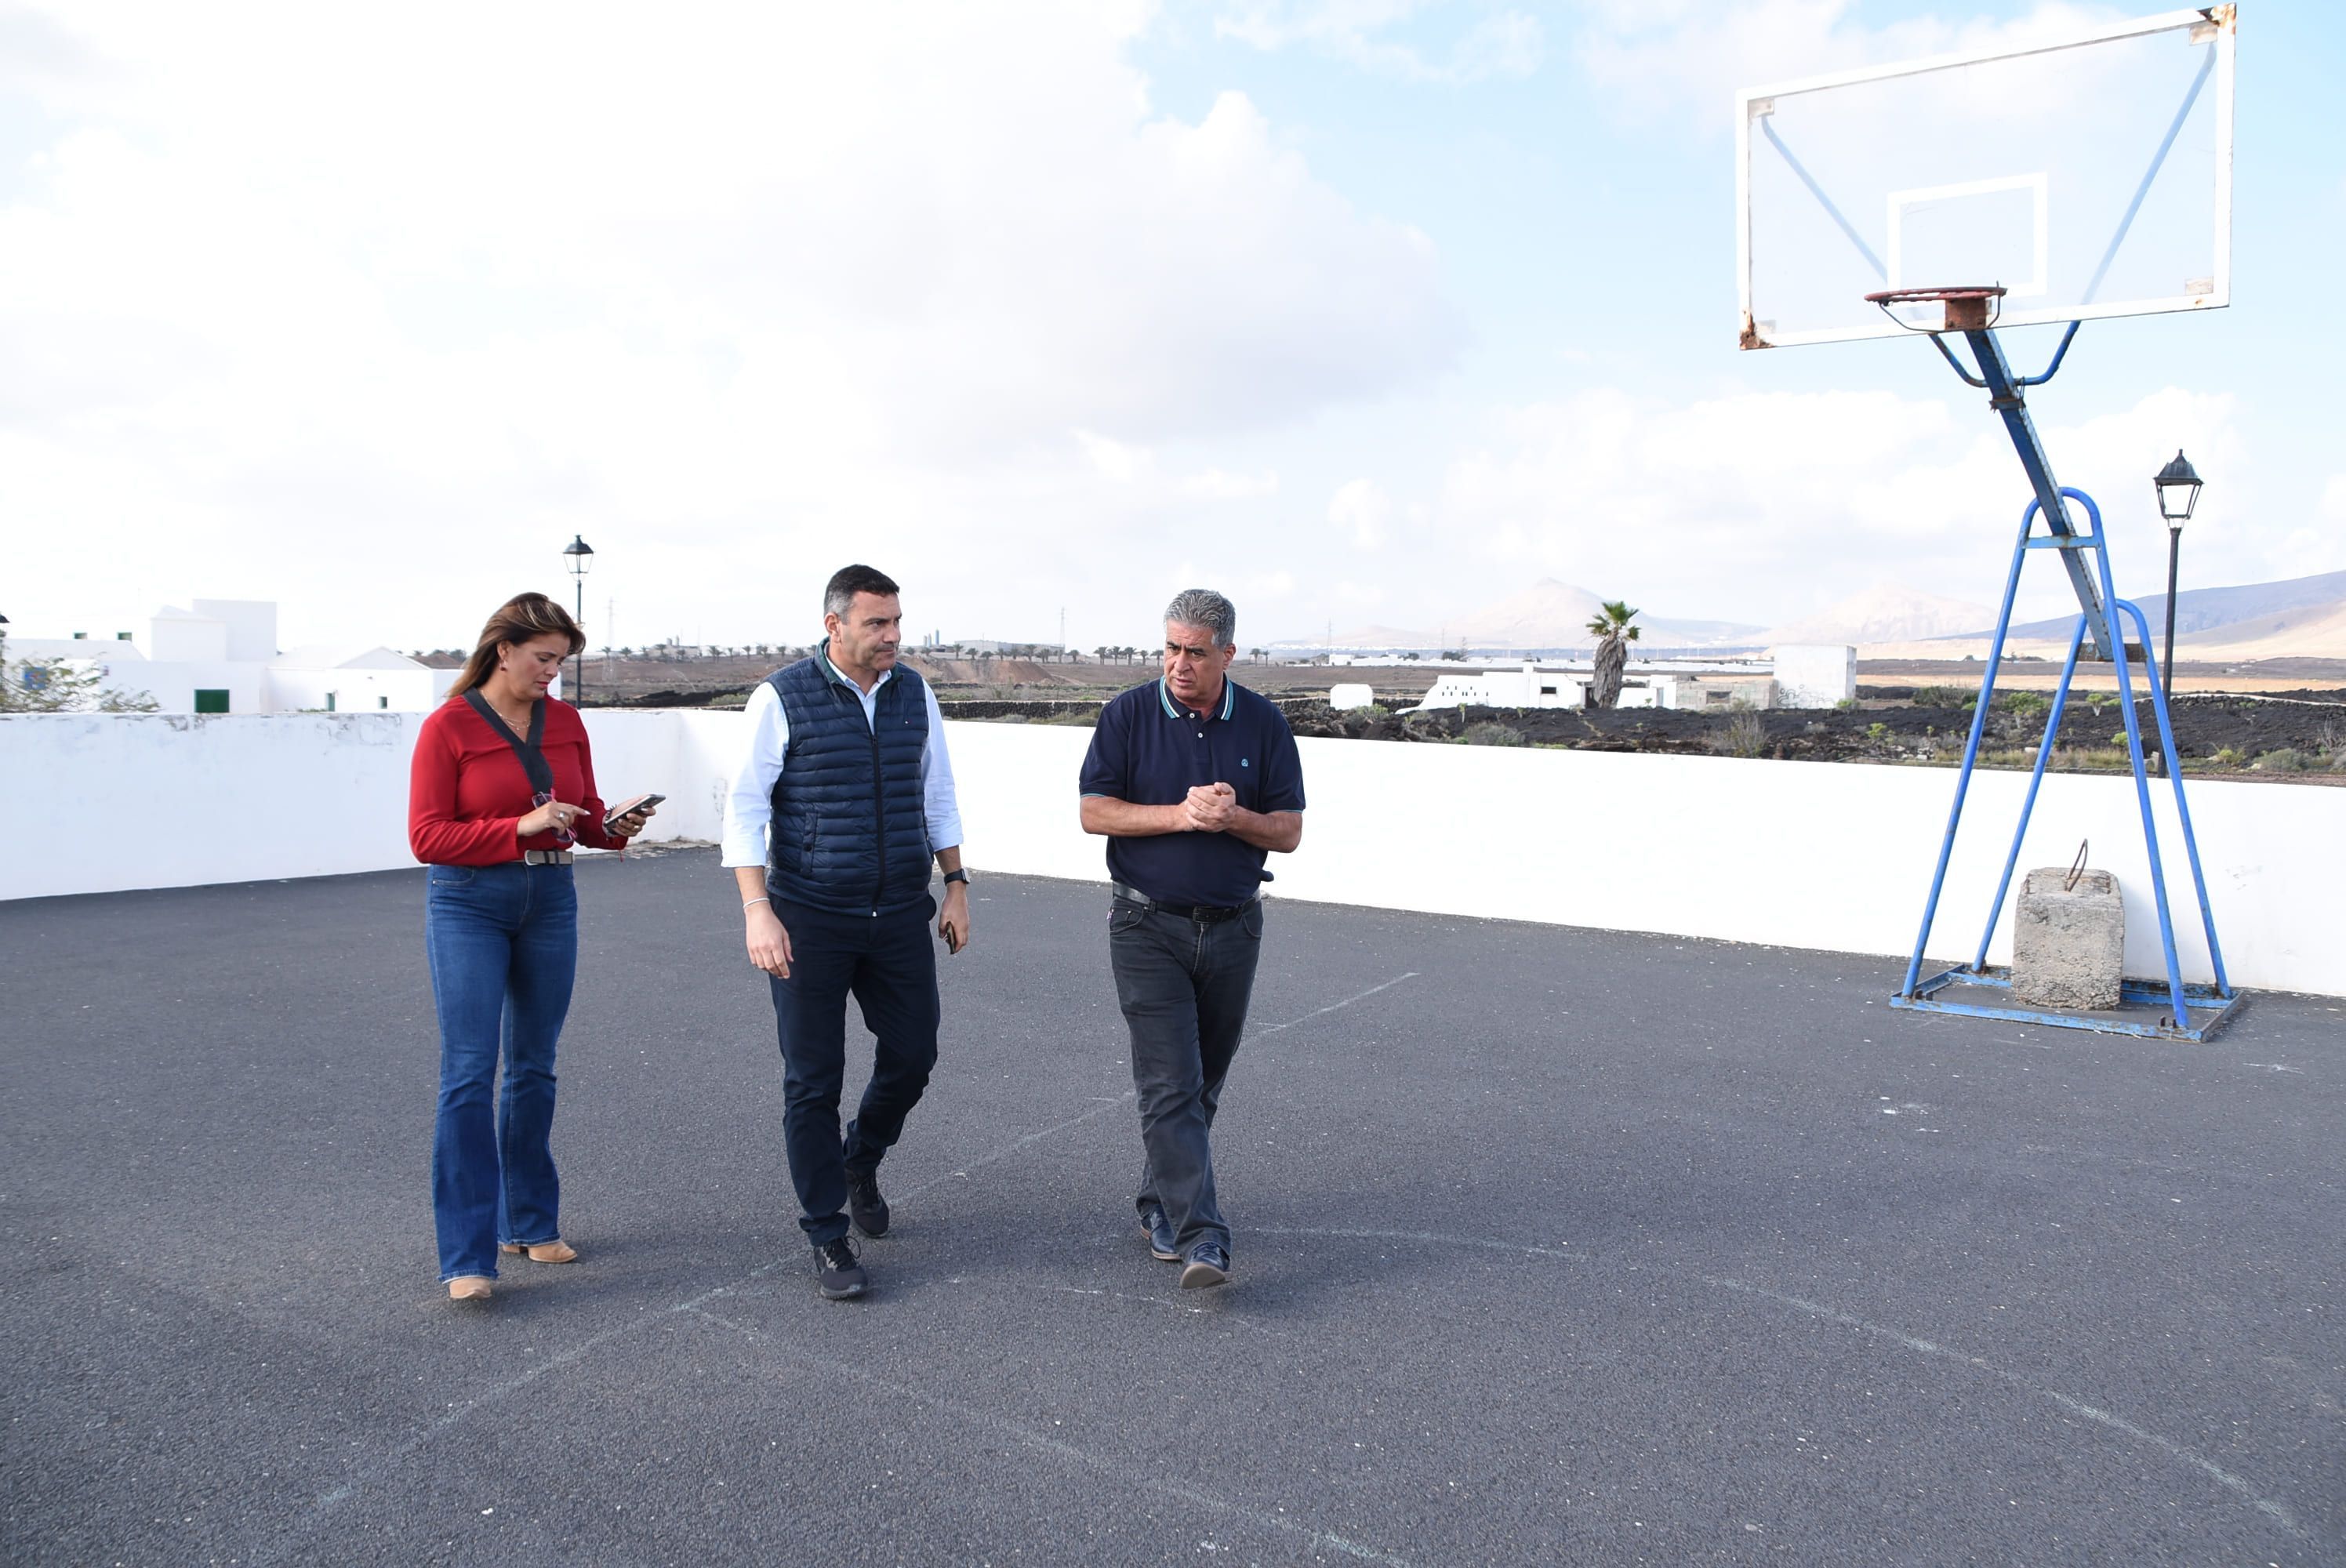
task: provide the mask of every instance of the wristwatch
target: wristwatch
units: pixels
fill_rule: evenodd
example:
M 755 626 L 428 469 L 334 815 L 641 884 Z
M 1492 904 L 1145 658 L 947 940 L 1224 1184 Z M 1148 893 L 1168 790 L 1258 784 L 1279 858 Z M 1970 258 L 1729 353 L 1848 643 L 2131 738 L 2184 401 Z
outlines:
M 942 881 L 946 884 L 959 883 L 967 886 L 970 877 L 965 870 L 956 869 L 944 874 Z

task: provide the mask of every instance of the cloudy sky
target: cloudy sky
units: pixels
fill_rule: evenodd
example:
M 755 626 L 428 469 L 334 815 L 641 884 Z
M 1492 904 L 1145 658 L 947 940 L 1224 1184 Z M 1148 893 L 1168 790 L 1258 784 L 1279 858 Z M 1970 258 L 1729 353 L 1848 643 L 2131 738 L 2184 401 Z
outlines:
M 0 609 L 26 634 L 138 629 L 157 604 L 197 596 L 280 599 L 283 639 L 456 646 L 512 591 L 568 589 L 557 552 L 576 533 L 598 552 L 586 596 L 596 642 L 804 640 L 830 570 L 865 558 L 901 577 L 914 627 L 976 637 L 1143 643 L 1171 589 L 1201 582 L 1233 594 L 1250 642 L 1375 621 L 1427 628 L 1550 575 L 1671 616 L 1786 621 L 1882 579 L 1966 600 L 1992 597 L 2025 489 L 1985 407 L 1915 341 L 1739 354 L 1734 344 L 1732 90 L 1739 86 L 2133 15 L 2094 5 L 1884 0 L 1231 0 L 1226 4 L 405 5 L 0 4 Z M 2335 262 L 2346 228 L 2345 44 L 2331 0 L 2247 0 L 2242 8 L 2234 309 L 2092 325 L 2036 408 L 2063 479 L 2103 495 L 2120 542 L 2121 591 L 2155 592 L 2165 563 L 2146 477 L 2179 444 L 2210 482 L 2186 548 L 2188 580 L 2233 583 L 2346 567 L 2346 478 Z M 2057 611 L 2065 589 L 2045 573 L 2029 608 Z

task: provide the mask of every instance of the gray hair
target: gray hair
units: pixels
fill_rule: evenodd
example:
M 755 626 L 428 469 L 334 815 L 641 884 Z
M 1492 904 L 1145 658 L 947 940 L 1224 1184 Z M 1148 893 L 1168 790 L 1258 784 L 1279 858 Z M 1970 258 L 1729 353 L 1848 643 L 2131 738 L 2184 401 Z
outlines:
M 1164 619 L 1168 623 L 1208 628 L 1218 647 L 1235 646 L 1237 616 L 1235 607 L 1226 596 L 1210 589 L 1196 588 L 1180 591 L 1166 608 Z

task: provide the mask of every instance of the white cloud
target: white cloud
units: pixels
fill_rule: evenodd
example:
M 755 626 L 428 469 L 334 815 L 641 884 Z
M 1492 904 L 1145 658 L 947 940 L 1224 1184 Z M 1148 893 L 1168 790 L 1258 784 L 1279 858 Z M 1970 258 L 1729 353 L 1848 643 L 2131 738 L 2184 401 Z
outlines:
M 1550 575 L 1608 596 L 1626 594 L 1660 616 L 1781 620 L 1823 606 L 1882 577 L 1949 597 L 1977 600 L 1999 595 L 2028 489 L 2007 439 L 1980 409 L 1881 392 L 1739 392 L 1679 404 L 1608 389 L 1504 412 L 1489 444 L 1451 464 L 1436 514 L 1443 534 L 1510 582 Z M 2123 411 L 2071 426 L 2045 423 L 2043 434 L 2062 482 L 2094 494 L 2104 506 L 2120 596 L 2137 598 L 2163 589 L 2165 535 L 2150 500 L 2148 479 L 2179 443 L 2204 472 L 2250 473 L 2232 397 L 2167 389 Z M 2189 545 L 2198 580 L 2231 582 L 2289 574 L 2290 545 L 2260 524 L 2252 485 L 2243 481 L 2208 491 Z M 2069 601 L 2063 575 L 2038 565 L 2024 575 L 2024 610 L 2052 615 Z
M 1392 542 L 1395 508 L 1391 497 L 1375 482 L 1362 477 L 1347 482 L 1332 494 L 1326 515 L 1355 548 L 1367 552 L 1380 551 Z
M 1497 77 L 1525 77 L 1538 70 L 1545 51 L 1545 33 L 1536 15 L 1516 9 L 1487 10 L 1449 40 L 1439 59 L 1392 35 L 1418 18 L 1445 8 L 1422 0 L 1239 0 L 1215 19 L 1215 33 L 1267 51 L 1296 46 L 1311 47 L 1375 74 L 1413 81 L 1459 85 Z
M 17 523 L 15 567 L 87 619 L 201 591 L 284 597 L 289 636 L 332 636 L 346 619 L 403 642 L 464 636 L 498 596 L 544 579 L 569 533 L 598 536 L 605 587 L 631 605 L 623 636 L 774 636 L 777 596 L 795 620 L 847 538 L 921 555 L 902 575 L 994 595 L 1015 582 L 1057 599 L 1140 559 L 1165 504 L 1270 494 L 1277 478 L 1219 470 L 1137 484 L 1159 445 L 1290 425 L 1340 403 L 1427 384 L 1461 341 L 1426 236 L 1360 210 L 1314 175 L 1244 96 L 1226 94 L 1196 123 L 1155 113 L 1126 55 L 1142 7 L 668 7 L 653 27 L 631 14 L 546 5 L 405 7 L 393 19 L 328 7 L 67 6 L 11 14 L 10 33 L 43 42 L 11 61 L 27 124 L 62 127 L 21 168 L 1 168 L 0 512 Z M 1080 528 L 1097 552 L 1035 551 Z M 1122 478 L 1092 438 L 1134 456 Z
M 1128 493 L 1144 494 L 1153 502 L 1177 497 L 1202 501 L 1233 501 L 1268 497 L 1278 494 L 1279 483 L 1275 471 L 1251 475 L 1212 467 L 1179 476 L 1167 476 L 1161 470 L 1154 450 L 1118 442 L 1079 429 L 1074 433 L 1076 443 L 1096 474 Z
M 1590 0 L 1573 51 L 1583 70 L 1621 117 L 1636 125 L 1681 125 L 1699 136 L 1731 134 L 1733 94 L 1740 88 L 1935 54 L 1993 48 L 2070 34 L 2129 14 L 2111 7 L 2048 0 L 2019 18 L 1951 23 L 1928 14 L 1878 26 L 1865 25 L 1856 0 Z

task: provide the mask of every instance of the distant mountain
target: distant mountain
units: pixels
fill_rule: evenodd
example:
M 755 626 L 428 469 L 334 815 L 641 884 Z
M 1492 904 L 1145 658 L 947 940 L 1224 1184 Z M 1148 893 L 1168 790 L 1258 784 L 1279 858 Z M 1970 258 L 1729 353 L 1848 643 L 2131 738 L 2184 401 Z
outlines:
M 2326 609 L 2346 605 L 2346 570 L 2270 583 L 2185 590 L 2177 595 L 2177 630 L 2179 644 L 2186 635 L 2265 619 L 2286 618 L 2287 613 L 2312 608 Z M 2066 641 L 2075 626 L 2075 615 L 2014 626 L 2014 636 L 2049 637 Z M 2166 597 L 2163 593 L 2135 599 L 2149 620 L 2155 636 L 2163 634 Z M 1992 610 L 1973 620 L 1964 633 L 1931 634 L 1991 636 L 1993 628 L 1985 619 Z M 2286 629 L 2285 625 L 2275 625 L 2273 634 Z M 2300 622 L 2318 617 L 2299 616 Z
M 1590 647 L 1595 639 L 1586 626 L 1603 609 L 1603 600 L 1590 591 L 1547 577 L 1524 592 L 1501 600 L 1463 617 L 1449 627 L 1454 644 L 1463 637 L 1470 647 L 1525 649 Z M 1642 630 L 1641 641 L 1647 646 L 1697 647 L 1752 644 L 1762 629 L 1757 626 L 1733 622 L 1671 618 L 1641 612 L 1635 622 Z
M 1763 640 L 1769 644 L 1855 644 L 1900 642 L 1967 634 L 1994 611 L 1976 603 L 1942 597 L 1882 581 L 1810 616 L 1767 631 Z
M 2282 657 L 2346 658 L 2346 596 L 2328 605 L 2308 606 L 2248 620 L 2225 624 L 2185 635 L 2182 631 L 2189 595 L 2178 595 L 2177 660 L 2243 660 Z M 2156 613 L 2145 603 L 2155 639 L 2163 633 L 2163 606 Z
M 1638 616 L 1641 649 L 1749 648 L 1797 643 L 1852 644 L 1867 657 L 1955 658 L 1984 652 L 1993 609 L 1882 581 L 1812 616 L 1770 628 L 1735 622 Z M 2276 582 L 2186 590 L 2178 596 L 2178 646 L 2196 658 L 2346 657 L 2346 570 Z M 1602 608 L 1597 595 L 1550 577 L 1442 625 L 1412 628 L 1379 624 L 1355 628 L 1332 637 L 1286 638 L 1275 646 L 1288 649 L 1424 649 L 1462 645 L 1478 651 L 1586 648 L 1594 642 L 1586 625 Z M 2064 652 L 2075 617 L 2061 616 L 2014 626 L 2010 637 L 2031 652 Z M 2139 598 L 2155 636 L 2163 632 L 2164 595 Z
M 1594 640 L 1586 626 L 1603 608 L 1599 596 L 1585 589 L 1549 577 L 1519 593 L 1503 598 L 1433 629 L 1412 630 L 1384 626 L 1362 626 L 1333 637 L 1337 648 L 1424 648 L 1464 646 L 1477 650 L 1545 649 L 1590 647 Z M 1757 646 L 1760 626 L 1735 622 L 1668 619 L 1641 614 L 1637 618 L 1645 646 L 1684 647 Z M 1321 639 L 1300 638 L 1280 646 L 1317 647 Z

